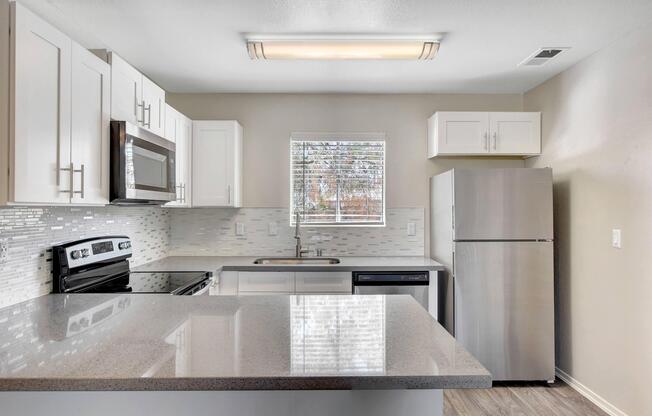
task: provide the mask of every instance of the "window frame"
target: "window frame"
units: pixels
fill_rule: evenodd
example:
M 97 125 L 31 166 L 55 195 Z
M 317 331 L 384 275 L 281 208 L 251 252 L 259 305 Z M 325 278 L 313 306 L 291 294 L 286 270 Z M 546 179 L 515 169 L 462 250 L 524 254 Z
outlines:
M 386 188 L 387 158 L 387 148 L 386 133 L 380 132 L 291 132 L 290 136 L 289 151 L 290 160 L 289 167 L 289 171 L 290 179 L 289 206 L 290 226 L 295 227 L 295 221 L 294 208 L 293 204 L 294 198 L 293 192 L 294 188 L 293 161 L 292 147 L 294 141 L 337 141 L 341 142 L 356 141 L 383 142 L 383 159 L 382 208 L 382 220 L 379 222 L 340 223 L 336 222 L 330 223 L 320 223 L 300 222 L 301 227 L 329 228 L 346 227 L 386 227 L 387 223 L 386 216 L 386 210 L 387 192 Z

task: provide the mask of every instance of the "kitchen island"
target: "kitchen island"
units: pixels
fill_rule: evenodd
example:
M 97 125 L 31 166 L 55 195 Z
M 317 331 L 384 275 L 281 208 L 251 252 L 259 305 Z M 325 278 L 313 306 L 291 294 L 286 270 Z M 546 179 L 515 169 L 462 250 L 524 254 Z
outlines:
M 104 294 L 47 295 L 0 310 L 0 403 L 4 414 L 37 415 L 54 408 L 59 414 L 159 414 L 272 415 L 441 415 L 443 410 L 442 388 L 490 388 L 491 375 L 409 296 L 199 296 Z

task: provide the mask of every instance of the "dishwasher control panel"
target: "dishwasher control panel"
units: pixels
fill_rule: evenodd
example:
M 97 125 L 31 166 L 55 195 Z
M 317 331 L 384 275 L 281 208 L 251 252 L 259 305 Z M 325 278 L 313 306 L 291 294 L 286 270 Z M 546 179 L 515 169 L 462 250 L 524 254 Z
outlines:
M 429 271 L 414 271 L 384 272 L 353 272 L 353 286 L 364 285 L 429 285 Z

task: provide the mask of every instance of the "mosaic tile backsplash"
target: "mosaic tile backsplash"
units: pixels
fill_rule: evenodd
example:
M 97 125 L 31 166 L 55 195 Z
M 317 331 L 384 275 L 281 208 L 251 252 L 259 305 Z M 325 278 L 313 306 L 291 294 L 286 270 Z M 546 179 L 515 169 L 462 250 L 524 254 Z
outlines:
M 52 266 L 50 246 L 59 243 L 89 237 L 111 235 L 128 235 L 134 244 L 132 267 L 170 255 L 212 255 L 239 256 L 293 255 L 295 242 L 293 236 L 294 230 L 289 224 L 289 210 L 284 208 L 202 209 L 167 209 L 155 207 L 74 207 L 0 207 L 0 247 L 7 246 L 6 254 L 0 253 L 0 307 L 50 293 L 52 285 Z M 424 208 L 395 208 L 387 210 L 387 227 L 302 227 L 303 247 L 311 249 L 322 248 L 325 256 L 424 256 Z M 236 223 L 243 223 L 245 230 L 244 235 L 236 235 Z M 407 231 L 408 223 L 415 223 L 415 235 L 409 236 Z M 276 228 L 276 236 L 269 228 Z
M 266 208 L 216 209 L 178 209 L 170 210 L 171 236 L 170 255 L 204 255 L 245 256 L 294 255 L 294 228 L 289 226 L 289 212 L 287 208 Z M 323 256 L 423 256 L 425 241 L 424 208 L 393 208 L 386 211 L 386 227 L 306 227 L 301 227 L 302 243 L 305 249 L 323 248 Z M 244 235 L 236 236 L 236 223 L 242 223 L 246 229 Z M 415 223 L 415 235 L 408 236 L 408 223 Z M 270 224 L 277 227 L 277 235 L 270 235 Z
M 169 247 L 170 233 L 169 210 L 152 207 L 94 207 L 90 208 L 70 207 L 11 207 L 0 209 L 0 246 L 7 245 L 6 257 L 0 254 L 0 307 L 50 293 L 52 285 L 52 266 L 50 246 L 59 243 L 89 237 L 111 235 L 127 235 L 132 239 L 134 255 L 131 260 L 131 265 L 138 265 L 166 256 Z

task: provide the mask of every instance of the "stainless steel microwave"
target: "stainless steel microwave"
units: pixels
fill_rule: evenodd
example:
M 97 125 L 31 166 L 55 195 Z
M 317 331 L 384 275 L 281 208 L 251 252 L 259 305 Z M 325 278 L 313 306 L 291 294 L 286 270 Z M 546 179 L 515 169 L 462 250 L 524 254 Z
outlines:
M 110 130 L 111 141 L 110 152 L 111 163 L 110 170 L 110 200 L 112 204 L 153 204 L 160 205 L 176 199 L 175 178 L 175 144 L 161 137 L 135 125 L 124 121 L 111 121 Z

